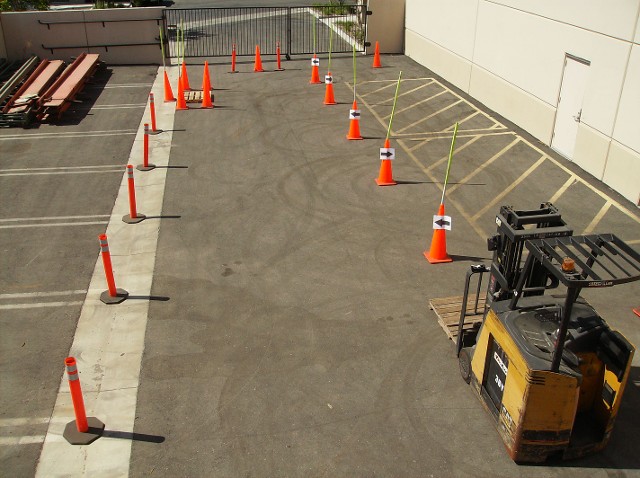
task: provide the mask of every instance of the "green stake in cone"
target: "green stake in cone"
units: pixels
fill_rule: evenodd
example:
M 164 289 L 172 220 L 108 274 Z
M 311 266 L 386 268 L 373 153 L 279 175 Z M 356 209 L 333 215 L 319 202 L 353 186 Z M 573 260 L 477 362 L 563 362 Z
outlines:
M 445 215 L 444 200 L 451 167 L 458 128 L 458 123 L 456 123 L 454 129 L 452 141 L 450 149 L 447 167 L 443 188 L 441 202 L 439 206 L 438 214 L 433 216 L 433 227 L 434 231 L 429 251 L 424 252 L 425 258 L 431 263 L 438 263 L 451 262 L 452 258 L 448 255 L 446 245 L 446 230 L 451 230 L 451 217 Z
M 398 183 L 393 180 L 391 163 L 395 158 L 395 148 L 390 147 L 390 138 L 392 123 L 394 117 L 401 80 L 402 75 L 402 71 L 400 71 L 397 83 L 395 95 L 392 110 L 385 140 L 384 147 L 380 149 L 380 156 L 381 164 L 378 178 L 376 179 L 376 183 L 380 186 L 396 185 Z

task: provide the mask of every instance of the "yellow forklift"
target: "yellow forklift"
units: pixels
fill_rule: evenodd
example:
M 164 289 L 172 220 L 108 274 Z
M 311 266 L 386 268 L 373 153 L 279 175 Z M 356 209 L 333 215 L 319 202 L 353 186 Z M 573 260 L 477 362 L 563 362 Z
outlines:
M 497 233 L 487 241 L 493 256 L 492 266 L 474 265 L 467 274 L 457 335 L 457 351 L 461 374 L 496 421 L 497 428 L 512 459 L 517 463 L 543 462 L 550 458 L 571 459 L 593 453 L 605 447 L 610 437 L 628 378 L 635 348 L 619 332 L 612 330 L 580 294 L 583 288 L 606 288 L 640 279 L 640 254 L 613 234 L 595 234 L 575 236 L 553 204 L 545 203 L 535 210 L 517 210 L 504 205 L 496 217 Z M 479 326 L 469 328 L 466 322 L 471 278 L 476 274 L 478 298 L 484 273 L 490 274 L 483 317 Z

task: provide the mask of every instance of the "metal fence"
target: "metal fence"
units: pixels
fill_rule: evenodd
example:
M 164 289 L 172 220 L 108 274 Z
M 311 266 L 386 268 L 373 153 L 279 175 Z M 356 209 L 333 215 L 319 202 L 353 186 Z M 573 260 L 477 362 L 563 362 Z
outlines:
M 366 4 L 350 5 L 326 5 L 303 7 L 257 7 L 221 8 L 166 9 L 163 15 L 167 42 L 166 55 L 171 58 L 188 57 L 207 57 L 230 56 L 234 44 L 238 55 L 253 55 L 258 44 L 262 54 L 276 54 L 276 44 L 280 44 L 282 54 L 288 58 L 292 55 L 318 53 L 337 52 L 352 52 L 354 43 L 357 51 L 364 51 L 366 39 Z

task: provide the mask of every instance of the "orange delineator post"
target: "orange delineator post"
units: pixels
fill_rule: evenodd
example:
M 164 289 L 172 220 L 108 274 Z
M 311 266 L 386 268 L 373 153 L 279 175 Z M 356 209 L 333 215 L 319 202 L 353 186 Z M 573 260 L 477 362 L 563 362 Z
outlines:
M 442 228 L 434 229 L 430 250 L 423 253 L 424 257 L 431 263 L 437 263 L 452 262 L 452 258 L 447 254 L 446 239 L 446 230 Z M 438 212 L 438 216 L 445 216 L 445 211 L 444 204 L 441 203 Z
M 380 68 L 382 67 L 380 59 L 380 52 L 379 43 L 380 42 L 376 41 L 374 55 L 373 68 Z
M 150 110 L 151 122 L 151 129 L 154 133 L 157 131 L 155 105 L 154 97 L 154 93 L 151 92 L 149 95 Z
M 377 177 L 376 182 L 379 186 L 384 186 L 395 185 L 398 183 L 394 181 L 392 174 L 392 160 L 388 159 L 382 159 L 381 162 L 378 179 Z M 384 145 L 384 149 L 390 149 L 390 140 L 386 138 Z
M 172 90 L 166 70 L 164 72 L 164 101 L 167 102 L 172 102 L 176 100 L 173 94 Z
M 281 57 L 280 42 L 277 42 L 276 47 L 277 66 L 276 71 L 282 71 L 284 70 L 281 65 Z
M 312 72 L 311 79 L 309 83 L 312 84 L 320 84 L 321 82 L 319 76 L 319 59 L 318 59 L 316 54 L 315 53 L 311 61 L 312 67 Z
M 231 69 L 230 73 L 237 73 L 236 68 L 236 47 L 235 42 L 232 46 L 232 58 Z
M 148 169 L 149 165 L 149 161 L 148 163 L 149 155 L 149 126 L 146 122 L 144 125 L 143 148 L 143 167 Z
M 360 125 L 359 127 L 360 119 L 360 112 L 357 103 L 355 99 L 349 114 L 350 124 L 349 131 L 346 137 L 349 140 L 362 140 L 363 138 L 360 133 Z
M 130 211 L 130 216 L 133 220 L 137 218 L 137 210 L 136 203 L 135 188 L 133 170 L 133 165 L 127 165 L 128 185 L 128 192 Z
M 117 297 L 117 291 L 113 274 L 112 265 L 109 249 L 108 242 L 106 234 L 100 234 L 99 238 L 101 249 L 102 259 L 106 277 L 108 288 L 108 292 L 110 297 Z
M 254 72 L 263 72 L 262 62 L 261 60 L 260 49 L 259 45 L 256 45 L 255 52 Z
M 82 393 L 78 373 L 76 362 L 74 357 L 67 357 L 65 361 L 72 401 L 76 420 L 75 420 L 78 432 L 82 433 L 86 433 L 89 429 Z

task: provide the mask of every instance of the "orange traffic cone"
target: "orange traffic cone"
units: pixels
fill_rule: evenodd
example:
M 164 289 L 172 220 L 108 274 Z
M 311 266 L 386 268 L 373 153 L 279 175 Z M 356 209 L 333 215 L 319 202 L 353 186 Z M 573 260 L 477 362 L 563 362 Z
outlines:
M 260 49 L 258 45 L 256 45 L 255 56 L 254 72 L 263 72 L 262 62 L 261 60 Z
M 208 86 L 208 89 L 211 90 L 213 89 L 211 81 L 211 77 L 209 72 L 209 68 L 208 61 L 205 61 L 204 65 L 202 89 L 204 90 L 205 88 L 205 81 Z
M 384 148 L 381 149 L 381 163 L 380 167 L 379 176 L 376 180 L 376 183 L 380 186 L 396 185 L 398 183 L 393 180 L 392 173 L 392 161 L 390 158 L 394 155 L 390 150 L 390 143 L 389 139 L 385 139 Z
M 202 94 L 203 98 L 202 101 L 201 108 L 213 108 L 213 104 L 211 96 L 211 86 L 209 72 L 208 63 L 209 62 L 205 61 L 203 79 L 202 90 Z
M 345 137 L 349 140 L 361 140 L 363 139 L 360 133 L 360 125 L 359 127 L 360 119 L 360 110 L 358 110 L 358 105 L 355 99 L 349 114 L 350 124 L 348 135 Z
M 312 72 L 311 79 L 309 83 L 312 84 L 320 84 L 321 82 L 319 76 L 319 60 L 316 55 L 315 53 L 311 61 L 312 68 Z
M 634 313 L 635 314 L 640 317 L 640 307 L 634 309 L 632 309 Z
M 434 229 L 430 250 L 424 252 L 425 258 L 431 263 L 438 263 L 451 262 L 452 258 L 447 254 L 446 241 L 446 231 L 443 227 L 438 229 Z M 440 204 L 438 212 L 438 216 L 445 216 L 444 204 Z
M 324 105 L 333 105 L 337 104 L 335 100 L 333 86 L 333 77 L 329 71 L 325 78 L 326 89 L 325 94 Z
M 191 90 L 187 73 L 186 65 L 184 61 L 183 62 L 181 68 L 181 74 L 180 78 L 182 82 L 183 90 Z
M 376 41 L 375 48 L 373 66 L 373 68 L 380 68 L 382 67 L 380 59 L 380 54 L 379 43 L 380 42 Z
M 182 80 L 182 78 L 181 77 L 178 81 L 177 101 L 176 106 L 176 110 L 186 110 L 188 109 L 184 95 L 184 84 Z
M 173 94 L 166 70 L 164 72 L 164 101 L 167 102 L 171 102 L 176 100 Z

